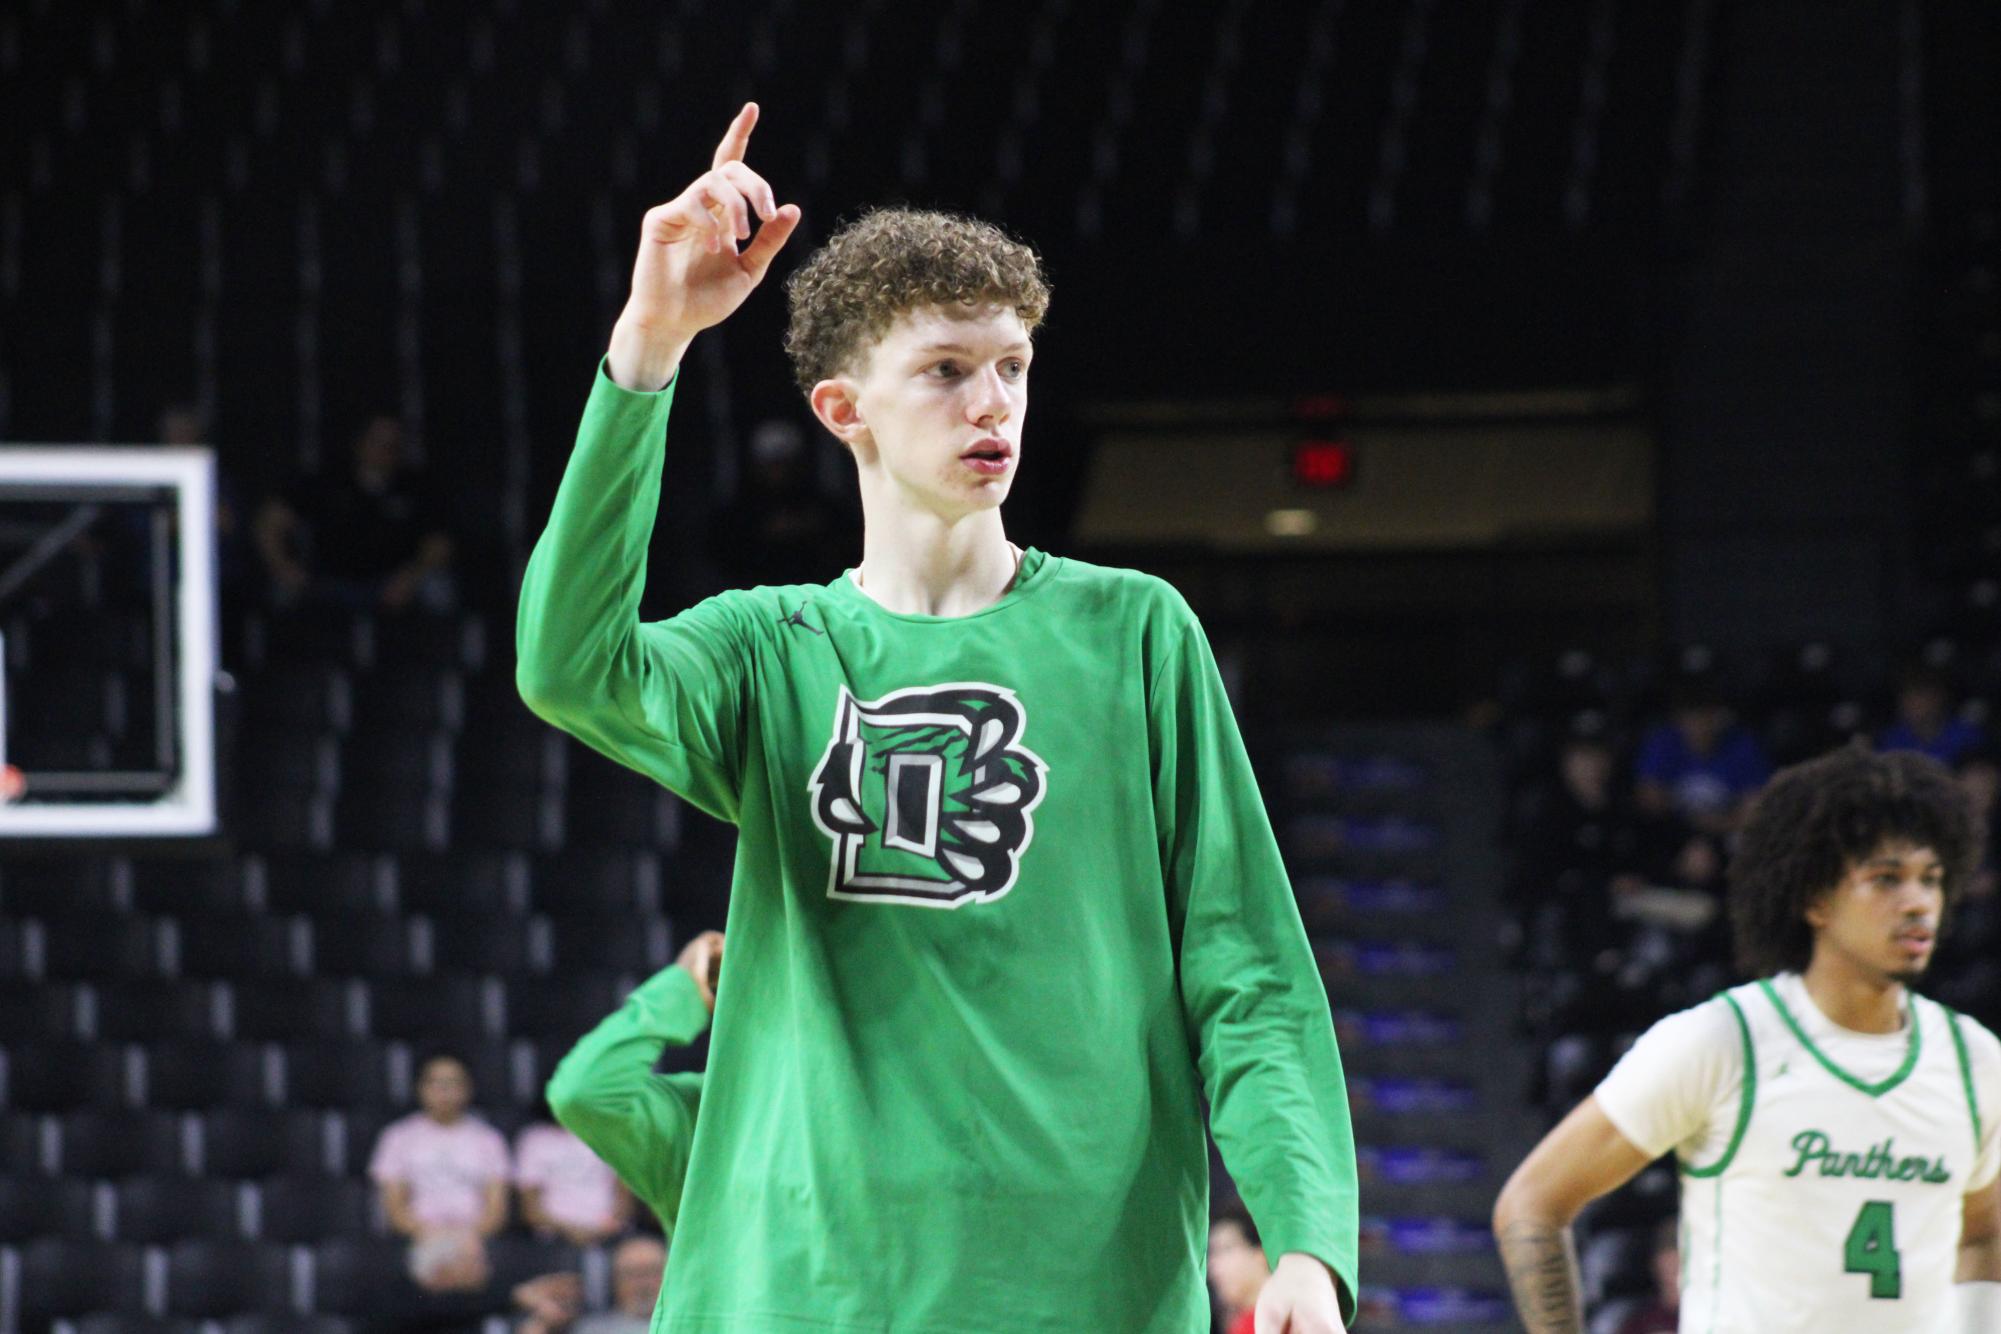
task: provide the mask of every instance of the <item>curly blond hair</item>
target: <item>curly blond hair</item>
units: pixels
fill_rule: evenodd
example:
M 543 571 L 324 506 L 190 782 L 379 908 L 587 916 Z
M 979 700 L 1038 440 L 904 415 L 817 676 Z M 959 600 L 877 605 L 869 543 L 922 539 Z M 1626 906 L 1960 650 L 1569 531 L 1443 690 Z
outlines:
M 785 283 L 790 318 L 784 344 L 802 391 L 809 392 L 820 381 L 857 368 L 864 353 L 887 332 L 897 316 L 923 306 L 970 303 L 1011 307 L 1031 333 L 1046 313 L 1051 293 L 1039 254 L 989 222 L 944 211 L 893 207 L 873 209 L 839 228 Z

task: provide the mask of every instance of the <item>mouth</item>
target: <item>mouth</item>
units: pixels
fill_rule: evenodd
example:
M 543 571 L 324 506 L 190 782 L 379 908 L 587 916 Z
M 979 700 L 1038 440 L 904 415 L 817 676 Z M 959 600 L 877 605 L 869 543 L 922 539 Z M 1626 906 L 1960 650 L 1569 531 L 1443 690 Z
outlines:
M 1898 945 L 1904 952 L 1914 957 L 1923 957 L 1932 951 L 1935 941 L 1935 933 L 1929 930 L 1916 929 L 1897 933 L 1895 939 Z
M 998 476 L 1004 474 L 1013 463 L 1014 449 L 1011 443 L 998 437 L 990 437 L 976 442 L 959 456 L 962 461 L 977 473 L 986 476 Z

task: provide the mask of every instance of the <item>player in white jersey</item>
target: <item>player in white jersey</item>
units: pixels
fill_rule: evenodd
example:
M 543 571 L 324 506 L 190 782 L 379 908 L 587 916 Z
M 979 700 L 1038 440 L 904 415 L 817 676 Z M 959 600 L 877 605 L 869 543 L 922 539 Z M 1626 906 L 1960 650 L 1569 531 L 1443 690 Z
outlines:
M 1951 907 L 1976 869 L 1985 835 L 1970 805 L 1944 767 L 1916 752 L 1873 753 L 1860 744 L 1780 772 L 1753 804 L 1730 867 L 1730 907 L 1741 966 L 1758 980 L 1658 1022 L 1519 1166 L 1497 1200 L 1493 1224 L 1520 1313 L 1531 1334 L 1584 1329 L 1570 1225 L 1581 1209 L 1671 1150 L 1681 1171 L 1682 1330 L 1731 1334 L 1997 1333 L 2001 1324 L 2001 1042 L 1983 1026 L 1913 992 Z

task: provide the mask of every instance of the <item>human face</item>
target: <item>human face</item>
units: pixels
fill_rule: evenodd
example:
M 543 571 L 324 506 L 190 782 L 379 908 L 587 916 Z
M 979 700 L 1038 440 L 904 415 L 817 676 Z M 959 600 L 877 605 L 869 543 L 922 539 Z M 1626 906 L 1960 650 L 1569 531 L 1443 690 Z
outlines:
M 613 1274 L 614 1304 L 619 1312 L 634 1316 L 647 1317 L 652 1314 L 657 1303 L 663 1279 L 665 1250 L 658 1242 L 645 1238 L 634 1238 L 620 1245 L 613 1254 Z
M 439 1122 L 450 1123 L 463 1115 L 470 1103 L 472 1090 L 469 1074 L 460 1062 L 448 1057 L 438 1057 L 426 1063 L 419 1077 L 418 1088 L 419 1103 L 426 1115 Z
M 1814 951 L 1816 962 L 1827 952 L 1862 972 L 1907 985 L 1918 981 L 1931 960 L 1944 909 L 1943 866 L 1933 849 L 1893 840 L 1850 865 L 1841 882 L 1807 908 L 1807 922 L 1815 929 Z
M 1251 1244 L 1234 1220 L 1213 1224 L 1209 1232 L 1207 1273 L 1218 1297 L 1231 1310 L 1240 1310 L 1253 1304 L 1269 1272 L 1264 1255 L 1259 1248 Z
M 998 306 L 921 307 L 901 315 L 868 353 L 861 373 L 815 387 L 815 407 L 832 430 L 854 449 L 863 477 L 864 498 L 886 487 L 909 503 L 949 521 L 999 506 L 1009 493 L 1018 462 L 1028 401 L 1028 373 L 1033 351 L 1025 325 L 1012 309 Z M 846 402 L 823 404 L 823 390 L 836 385 Z

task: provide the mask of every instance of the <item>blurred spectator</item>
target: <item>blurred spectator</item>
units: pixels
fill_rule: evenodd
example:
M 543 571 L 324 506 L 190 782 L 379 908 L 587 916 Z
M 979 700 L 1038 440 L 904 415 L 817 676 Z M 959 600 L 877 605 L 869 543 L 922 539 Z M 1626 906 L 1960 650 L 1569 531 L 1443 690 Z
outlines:
M 1637 798 L 1642 811 L 1651 816 L 1677 815 L 1705 832 L 1724 833 L 1735 827 L 1748 800 L 1771 775 L 1771 766 L 1760 744 L 1749 731 L 1736 724 L 1730 708 L 1706 684 L 1692 683 L 1679 687 L 1669 720 L 1651 729 L 1643 739 L 1636 764 Z
M 612 1252 L 612 1303 L 607 1312 L 583 1315 L 582 1282 L 577 1274 L 549 1274 L 519 1285 L 514 1291 L 515 1302 L 527 1315 L 516 1327 L 516 1334 L 647 1334 L 662 1285 L 667 1250 L 658 1238 L 644 1235 L 627 1238 Z
M 443 505 L 409 457 L 403 426 L 392 416 L 371 418 L 353 440 L 347 465 L 321 475 L 302 477 L 281 495 L 268 499 L 258 514 L 255 537 L 279 606 L 301 603 L 400 610 L 420 602 L 437 610 L 450 606 L 455 596 L 450 575 L 455 549 Z
M 859 555 L 859 527 L 820 485 L 805 433 L 792 419 L 774 418 L 759 423 L 750 436 L 751 465 L 735 498 L 714 515 L 715 549 L 733 586 L 811 582 L 831 578 Z
M 1992 1028 L 2001 1024 L 2001 876 L 1996 876 L 2001 863 L 2001 829 L 1996 826 L 2001 813 L 2001 755 L 1988 748 L 1964 752 L 1956 768 L 1958 780 L 1987 827 L 1986 855 L 1944 928 L 1928 994 L 1965 1012 Z
M 1256 1301 L 1270 1271 L 1256 1227 L 1244 1205 L 1234 1201 L 1219 1208 L 1213 1216 L 1209 1234 L 1207 1274 L 1225 1334 L 1254 1334 Z
M 1880 733 L 1876 743 L 1879 750 L 1917 750 L 1949 766 L 1955 765 L 1963 755 L 1980 747 L 1985 740 L 1978 726 L 1952 715 L 1952 688 L 1945 674 L 1924 664 L 1910 667 L 1900 677 L 1896 702 L 1896 721 Z
M 469 1114 L 473 1085 L 464 1064 L 449 1055 L 436 1055 L 422 1063 L 418 1084 L 419 1111 L 385 1126 L 373 1153 L 368 1174 L 378 1185 L 383 1208 L 394 1233 L 411 1238 L 411 1275 L 419 1286 L 431 1291 L 461 1291 L 482 1288 L 489 1279 L 483 1243 L 506 1223 L 510 1163 L 505 1139 L 487 1123 Z
M 1680 1260 L 1676 1219 L 1670 1218 L 1659 1224 L 1655 1232 L 1652 1257 L 1652 1271 L 1656 1294 L 1648 1304 L 1629 1314 L 1617 1327 L 1617 1334 L 1671 1334 L 1679 1328 Z
M 609 1166 L 570 1131 L 555 1123 L 544 1099 L 537 1120 L 521 1131 L 515 1145 L 515 1175 L 522 1221 L 539 1235 L 558 1236 L 580 1247 L 594 1245 L 626 1229 L 633 1219 L 633 1199 Z

